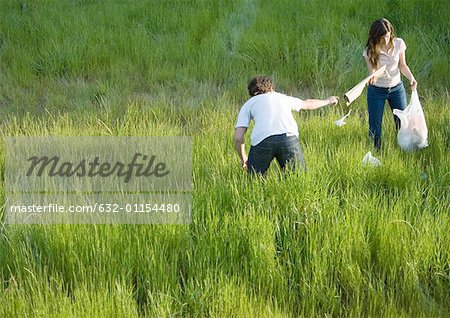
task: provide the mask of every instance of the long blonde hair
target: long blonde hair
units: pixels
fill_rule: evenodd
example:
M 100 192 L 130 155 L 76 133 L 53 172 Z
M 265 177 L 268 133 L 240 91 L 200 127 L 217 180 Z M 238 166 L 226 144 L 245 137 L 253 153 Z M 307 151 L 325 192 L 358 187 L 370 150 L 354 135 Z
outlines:
M 378 66 L 379 57 L 381 50 L 380 39 L 388 32 L 390 32 L 390 37 L 388 45 L 392 48 L 394 44 L 395 35 L 395 31 L 391 23 L 386 19 L 382 18 L 373 22 L 370 29 L 369 34 L 368 40 L 366 45 L 367 55 L 370 62 L 373 66 Z

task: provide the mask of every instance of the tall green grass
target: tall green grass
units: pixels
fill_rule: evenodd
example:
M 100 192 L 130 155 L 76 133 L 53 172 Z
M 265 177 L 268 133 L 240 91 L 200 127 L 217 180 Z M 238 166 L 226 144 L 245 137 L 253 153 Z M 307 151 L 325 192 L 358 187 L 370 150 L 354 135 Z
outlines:
M 6 1 L 0 2 L 0 135 L 5 136 L 63 135 L 134 136 L 189 135 L 193 137 L 193 222 L 189 225 L 89 225 L 15 226 L 0 224 L 0 317 L 38 316 L 123 317 L 145 316 L 290 316 L 448 316 L 450 312 L 450 253 L 449 146 L 448 13 L 446 1 L 379 1 L 376 6 L 365 1 L 268 1 Z M 308 171 L 281 176 L 274 165 L 265 181 L 250 179 L 240 168 L 231 142 L 238 108 L 245 102 L 247 79 L 260 72 L 274 76 L 280 91 L 306 98 L 342 94 L 367 73 L 361 55 L 371 21 L 383 16 L 391 20 L 408 45 L 407 60 L 417 79 L 429 130 L 429 147 L 417 153 L 402 153 L 396 144 L 396 133 L 388 111 L 383 124 L 383 151 L 377 154 L 384 166 L 375 169 L 362 166 L 363 155 L 372 148 L 367 139 L 367 119 L 364 96 L 355 102 L 346 126 L 338 127 L 332 123 L 348 110 L 342 105 L 296 115 Z M 1 142 L 0 167 L 4 173 L 5 144 Z

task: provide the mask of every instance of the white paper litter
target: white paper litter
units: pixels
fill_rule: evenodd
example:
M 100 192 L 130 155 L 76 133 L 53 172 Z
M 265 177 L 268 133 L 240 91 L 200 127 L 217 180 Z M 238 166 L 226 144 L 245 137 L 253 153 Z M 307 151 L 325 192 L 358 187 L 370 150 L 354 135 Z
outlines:
M 362 161 L 364 166 L 380 166 L 382 165 L 381 161 L 373 156 L 372 155 L 371 151 L 370 151 L 366 153 Z
M 344 99 L 346 100 L 346 105 L 349 106 L 354 100 L 360 96 L 364 89 L 367 84 L 372 77 L 378 77 L 386 73 L 385 68 L 386 70 L 386 65 L 385 65 L 381 67 L 376 71 L 368 76 L 351 89 L 344 95 Z
M 345 119 L 351 114 L 352 110 L 350 108 L 350 111 L 344 116 L 338 120 L 337 119 L 334 123 L 338 126 L 340 127 L 345 125 L 346 124 Z

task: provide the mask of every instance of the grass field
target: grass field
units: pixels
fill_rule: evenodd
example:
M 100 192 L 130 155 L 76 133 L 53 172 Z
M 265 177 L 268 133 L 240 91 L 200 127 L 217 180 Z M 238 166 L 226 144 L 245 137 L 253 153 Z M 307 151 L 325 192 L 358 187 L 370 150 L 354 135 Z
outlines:
M 5 136 L 109 136 L 193 136 L 193 222 L 188 225 L 0 225 L 0 317 L 135 317 L 140 316 L 251 317 L 334 316 L 441 317 L 450 316 L 450 115 L 449 102 L 450 11 L 446 0 L 366 1 L 295 1 L 188 1 L 0 0 L 0 160 L 3 176 L 5 169 Z M 343 104 L 295 115 L 309 172 L 282 177 L 272 168 L 266 181 L 248 180 L 233 149 L 232 141 L 237 111 L 247 98 L 247 80 L 258 73 L 274 77 L 278 91 L 304 98 L 324 98 L 330 95 L 342 95 L 367 74 L 362 54 L 371 21 L 381 17 L 389 18 L 407 44 L 406 59 L 419 84 L 418 89 L 429 130 L 429 147 L 416 153 L 403 153 L 396 144 L 396 134 L 390 113 L 386 110 L 383 127 L 383 150 L 377 156 L 384 164 L 376 169 L 362 166 L 362 157 L 372 148 L 367 137 L 368 120 L 364 95 L 354 103 L 346 126 L 338 127 L 332 123 L 349 111 Z

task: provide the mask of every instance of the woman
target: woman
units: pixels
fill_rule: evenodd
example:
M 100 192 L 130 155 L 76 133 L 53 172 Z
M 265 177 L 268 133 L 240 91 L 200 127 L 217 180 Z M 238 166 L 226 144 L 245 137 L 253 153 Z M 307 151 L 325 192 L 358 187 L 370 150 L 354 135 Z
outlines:
M 412 90 L 416 90 L 417 86 L 417 82 L 407 64 L 405 55 L 406 45 L 402 39 L 395 36 L 395 32 L 393 27 L 389 21 L 385 19 L 375 20 L 370 29 L 368 40 L 363 54 L 370 74 L 386 64 L 386 70 L 383 76 L 377 78 L 373 77 L 369 82 L 367 97 L 368 110 L 369 116 L 369 134 L 374 143 L 375 150 L 379 150 L 381 146 L 381 129 L 385 100 L 389 102 L 391 110 L 396 109 L 404 110 L 407 106 L 406 93 L 402 82 L 400 72 L 409 80 Z M 397 131 L 400 127 L 400 121 L 394 114 L 394 120 Z
M 338 103 L 338 97 L 332 96 L 325 100 L 313 99 L 302 100 L 298 98 L 275 92 L 275 88 L 271 79 L 266 76 L 257 76 L 250 81 L 247 88 L 251 97 L 242 107 L 239 113 L 235 128 L 234 147 L 240 158 L 242 168 L 246 169 L 249 173 L 265 174 L 270 165 L 271 161 L 275 158 L 283 171 L 288 163 L 294 168 L 298 162 L 302 168 L 305 168 L 304 160 L 298 138 L 299 134 L 297 124 L 292 114 L 293 110 L 298 111 L 301 109 L 316 109 L 324 106 Z M 247 129 L 252 119 L 254 120 L 254 127 L 251 136 L 251 146 L 248 159 L 246 153 L 244 139 Z

